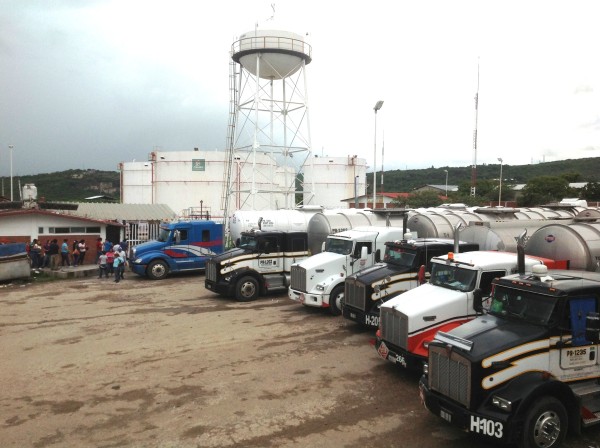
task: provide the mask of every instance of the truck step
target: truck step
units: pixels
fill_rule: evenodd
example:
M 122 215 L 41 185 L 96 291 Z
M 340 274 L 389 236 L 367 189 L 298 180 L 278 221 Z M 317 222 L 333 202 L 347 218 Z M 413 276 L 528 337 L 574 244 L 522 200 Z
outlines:
M 574 394 L 584 399 L 587 397 L 592 397 L 598 393 L 600 397 L 600 384 L 596 379 L 591 381 L 587 381 L 570 385 L 571 388 Z

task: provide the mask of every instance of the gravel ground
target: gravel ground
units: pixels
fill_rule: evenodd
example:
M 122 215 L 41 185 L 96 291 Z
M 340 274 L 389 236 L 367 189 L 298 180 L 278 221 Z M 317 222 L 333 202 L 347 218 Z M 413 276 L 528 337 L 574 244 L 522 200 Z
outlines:
M 240 303 L 205 291 L 203 276 L 179 276 L 156 282 L 129 275 L 122 283 L 89 278 L 24 285 L 0 285 L 0 342 L 2 366 L 0 372 L 0 447 L 366 447 L 489 447 L 489 442 L 459 431 L 428 412 L 420 404 L 417 387 L 418 375 L 400 371 L 380 359 L 370 343 L 373 334 L 340 317 L 332 317 L 322 310 L 309 309 L 289 300 L 285 295 L 265 297 L 250 303 Z M 565 448 L 600 448 L 600 427 L 587 429 L 581 437 L 568 437 Z

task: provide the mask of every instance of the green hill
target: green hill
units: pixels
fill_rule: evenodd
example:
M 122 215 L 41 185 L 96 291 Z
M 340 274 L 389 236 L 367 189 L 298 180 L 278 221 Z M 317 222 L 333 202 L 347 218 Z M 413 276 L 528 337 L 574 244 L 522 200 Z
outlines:
M 83 170 L 78 169 L 58 172 L 15 177 L 13 186 L 15 199 L 20 200 L 19 185 L 34 184 L 37 189 L 38 198 L 43 198 L 47 201 L 83 201 L 86 197 L 102 195 L 111 197 L 118 201 L 120 197 L 120 173 L 116 171 L 102 171 L 91 169 Z M 573 159 L 535 164 L 502 166 L 503 184 L 525 184 L 531 179 L 542 176 L 567 176 L 570 182 L 600 182 L 600 157 L 595 158 Z M 453 167 L 442 166 L 435 168 L 385 171 L 384 180 L 384 192 L 409 192 L 424 185 L 431 184 L 444 185 L 446 181 L 446 169 L 448 173 L 448 185 L 470 185 L 472 173 L 471 167 Z M 477 182 L 491 181 L 497 182 L 500 172 L 500 164 L 477 165 Z M 0 195 L 10 197 L 10 178 L 1 177 L 2 191 Z M 366 182 L 372 186 L 372 173 L 368 173 Z M 377 179 L 379 190 L 380 180 L 380 172 Z
M 48 202 L 65 201 L 81 202 L 87 197 L 103 195 L 113 198 L 118 202 L 120 197 L 120 172 L 102 171 L 90 169 L 85 170 L 77 169 L 51 173 L 13 177 L 13 194 L 15 200 L 20 200 L 19 189 L 19 182 L 22 187 L 27 184 L 34 184 L 37 189 L 37 195 L 39 199 L 43 198 Z M 0 194 L 6 198 L 10 198 L 10 177 L 1 177 L 2 190 Z

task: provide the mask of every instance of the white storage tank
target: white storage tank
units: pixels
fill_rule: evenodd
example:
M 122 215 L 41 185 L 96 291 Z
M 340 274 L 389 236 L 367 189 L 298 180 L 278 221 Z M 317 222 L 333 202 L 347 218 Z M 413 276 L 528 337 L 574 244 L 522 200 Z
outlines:
M 125 204 L 152 204 L 152 161 L 146 161 L 144 162 L 120 162 L 119 167 L 121 175 L 121 202 Z
M 363 196 L 366 192 L 366 160 L 355 156 L 346 157 L 314 157 L 304 165 L 303 194 L 303 203 L 308 204 L 317 204 L 329 208 L 341 208 L 348 205 L 342 201 L 351 198 Z
M 23 186 L 22 195 L 22 200 L 25 201 L 36 201 L 37 199 L 37 187 L 33 184 L 26 184 Z

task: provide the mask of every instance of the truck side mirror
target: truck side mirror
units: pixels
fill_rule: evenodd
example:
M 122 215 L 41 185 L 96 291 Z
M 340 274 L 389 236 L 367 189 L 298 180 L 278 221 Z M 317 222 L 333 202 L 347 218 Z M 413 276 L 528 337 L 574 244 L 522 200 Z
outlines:
M 483 303 L 482 299 L 483 295 L 482 291 L 479 287 L 473 291 L 473 309 L 477 312 L 483 312 Z
M 362 248 L 361 246 L 360 259 L 366 259 L 368 256 L 368 248 L 366 246 L 363 246 Z
M 175 230 L 174 233 L 174 239 L 177 244 L 179 244 L 181 240 L 180 230 Z
M 586 318 L 585 339 L 595 344 L 600 343 L 600 313 L 595 312 L 591 312 L 587 314 Z
M 377 263 L 381 261 L 381 253 L 380 249 L 378 249 L 375 251 L 375 255 L 374 259 L 375 263 Z

